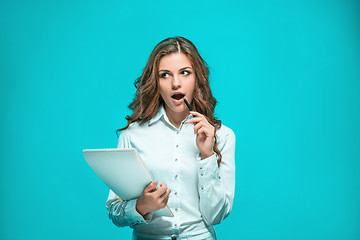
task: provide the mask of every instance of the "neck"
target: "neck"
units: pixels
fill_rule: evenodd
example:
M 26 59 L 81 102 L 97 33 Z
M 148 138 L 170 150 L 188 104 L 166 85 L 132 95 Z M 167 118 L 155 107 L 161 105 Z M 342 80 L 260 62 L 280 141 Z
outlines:
M 165 111 L 168 118 L 171 124 L 172 124 L 177 128 L 179 128 L 181 124 L 181 123 L 190 113 L 189 109 L 183 112 L 177 113 L 179 112 L 175 112 L 165 106 Z

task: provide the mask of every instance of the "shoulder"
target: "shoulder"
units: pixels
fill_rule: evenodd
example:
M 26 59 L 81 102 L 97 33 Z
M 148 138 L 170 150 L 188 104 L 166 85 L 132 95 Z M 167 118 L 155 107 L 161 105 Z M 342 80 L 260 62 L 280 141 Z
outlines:
M 220 151 L 226 148 L 235 148 L 235 141 L 236 143 L 235 135 L 232 129 L 222 124 L 220 129 L 217 130 L 216 133 L 217 138 L 218 142 L 218 147 L 220 150 Z
M 135 123 L 131 123 L 128 128 L 122 131 L 121 131 L 120 135 L 118 139 L 118 148 L 131 148 L 133 147 L 133 143 L 134 141 L 136 142 L 139 138 L 139 136 L 143 136 L 144 130 L 144 125 L 148 125 L 146 123 L 142 124 L 138 122 L 133 122 Z
M 127 138 L 132 135 L 137 134 L 142 131 L 148 126 L 148 122 L 142 123 L 141 123 L 138 121 L 130 124 L 128 128 L 122 131 L 119 137 L 125 137 Z
M 222 124 L 220 128 L 216 132 L 217 137 L 221 138 L 234 137 L 235 139 L 235 132 L 234 134 L 233 130 L 226 126 Z

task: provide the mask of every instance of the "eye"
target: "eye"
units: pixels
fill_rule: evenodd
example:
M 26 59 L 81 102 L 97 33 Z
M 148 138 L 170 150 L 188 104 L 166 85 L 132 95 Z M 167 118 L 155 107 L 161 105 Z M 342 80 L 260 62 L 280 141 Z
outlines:
M 182 74 L 185 76 L 190 75 L 192 73 L 189 71 L 185 70 L 181 72 L 183 73 Z
M 161 78 L 165 78 L 168 77 L 169 74 L 167 73 L 163 73 L 159 76 L 161 76 Z

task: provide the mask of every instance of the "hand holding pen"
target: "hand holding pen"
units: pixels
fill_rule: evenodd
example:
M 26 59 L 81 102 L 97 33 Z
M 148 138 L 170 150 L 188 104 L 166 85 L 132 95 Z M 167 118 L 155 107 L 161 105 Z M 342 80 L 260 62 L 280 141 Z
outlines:
M 189 108 L 190 112 L 194 117 L 188 120 L 187 119 L 187 123 L 193 123 L 194 125 L 194 134 L 196 134 L 196 142 L 197 146 L 200 151 L 201 159 L 204 159 L 213 155 L 214 154 L 213 147 L 214 145 L 215 127 L 209 123 L 205 116 L 197 112 L 193 111 L 192 110 L 189 104 L 185 98 L 184 97 L 184 101 L 188 108 Z

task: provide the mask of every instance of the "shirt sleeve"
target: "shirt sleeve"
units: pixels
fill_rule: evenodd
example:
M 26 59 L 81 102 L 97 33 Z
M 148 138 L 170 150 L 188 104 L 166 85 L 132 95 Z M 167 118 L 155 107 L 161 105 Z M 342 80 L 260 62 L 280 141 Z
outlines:
M 145 215 L 144 217 L 136 211 L 136 203 L 137 199 L 126 201 L 121 199 L 111 190 L 110 190 L 106 205 L 109 214 L 109 218 L 117 227 L 132 226 L 138 224 L 142 224 L 146 223 L 152 219 L 152 212 Z M 129 137 L 126 131 L 124 131 L 120 134 L 117 148 L 131 148 L 131 145 Z
M 136 211 L 136 199 L 132 200 L 126 201 L 121 200 L 117 195 L 110 190 L 108 199 L 106 203 L 106 207 L 109 213 L 109 218 L 115 225 L 119 227 L 130 226 L 130 227 L 137 224 L 142 224 L 146 223 L 151 220 L 152 216 L 152 212 L 145 215 L 144 217 Z
M 219 139 L 219 149 L 222 155 L 222 159 L 219 167 L 218 167 L 216 154 L 202 160 L 198 154 L 197 156 L 198 178 L 198 190 L 200 198 L 200 211 L 206 223 L 212 225 L 218 224 L 230 214 L 232 208 L 235 188 L 235 134 L 231 131 L 222 138 L 224 139 Z

